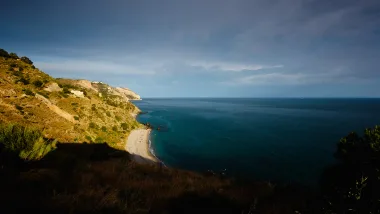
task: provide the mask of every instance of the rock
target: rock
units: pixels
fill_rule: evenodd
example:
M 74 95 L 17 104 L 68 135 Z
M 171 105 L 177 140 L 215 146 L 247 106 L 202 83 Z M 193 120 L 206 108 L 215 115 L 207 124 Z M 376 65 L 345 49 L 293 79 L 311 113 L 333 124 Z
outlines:
M 84 98 L 84 93 L 82 91 L 74 90 L 70 90 L 71 93 L 75 95 L 75 96 L 80 98 Z
M 122 94 L 129 99 L 134 100 L 141 100 L 141 97 L 139 95 L 127 88 L 116 87 L 115 90 Z
M 58 84 L 54 82 L 55 83 L 51 83 L 42 90 L 44 90 L 50 92 L 58 92 L 62 91 L 62 87 L 61 89 Z

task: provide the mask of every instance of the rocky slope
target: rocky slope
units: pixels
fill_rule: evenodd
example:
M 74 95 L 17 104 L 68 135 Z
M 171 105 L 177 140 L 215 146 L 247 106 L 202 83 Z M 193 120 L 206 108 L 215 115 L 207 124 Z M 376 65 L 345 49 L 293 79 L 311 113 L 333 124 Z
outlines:
M 116 88 L 101 82 L 91 82 L 87 80 L 56 79 L 36 68 L 28 58 L 10 57 L 2 52 L 0 55 L 0 122 L 13 123 L 18 123 L 24 125 L 30 125 L 42 129 L 44 134 L 48 138 L 54 138 L 61 142 L 108 142 L 112 147 L 122 148 L 129 133 L 132 129 L 142 126 L 136 122 L 134 117 L 140 110 L 128 100 L 135 99 L 140 99 L 140 96 L 128 89 L 124 88 Z

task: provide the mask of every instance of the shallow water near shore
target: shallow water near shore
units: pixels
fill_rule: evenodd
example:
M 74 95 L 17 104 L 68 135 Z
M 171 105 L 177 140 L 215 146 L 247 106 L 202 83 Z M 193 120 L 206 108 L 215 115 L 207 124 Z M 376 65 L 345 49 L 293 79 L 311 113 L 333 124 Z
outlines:
M 365 128 L 380 124 L 380 114 L 377 113 L 380 108 L 380 99 L 252 99 L 233 99 L 229 98 L 199 99 L 144 99 L 140 101 L 133 101 L 144 113 L 137 117 L 138 121 L 144 123 L 148 122 L 155 127 L 161 127 L 161 131 L 153 130 L 151 134 L 151 148 L 156 156 L 168 166 L 200 171 L 212 170 L 218 172 L 226 169 L 228 174 L 233 176 L 286 183 L 293 182 L 313 185 L 317 183 L 323 168 L 335 162 L 333 156 L 338 140 L 353 130 L 360 132 Z

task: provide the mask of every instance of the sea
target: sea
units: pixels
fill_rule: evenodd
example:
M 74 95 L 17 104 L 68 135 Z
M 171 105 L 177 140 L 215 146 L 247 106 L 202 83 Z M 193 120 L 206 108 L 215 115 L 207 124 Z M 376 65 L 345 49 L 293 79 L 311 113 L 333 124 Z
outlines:
M 340 139 L 352 131 L 363 133 L 364 129 L 380 124 L 380 99 L 310 98 L 207 98 L 149 98 L 132 102 L 143 111 L 137 118 L 140 123 L 150 123 L 154 128 L 150 137 L 150 151 L 167 166 L 207 173 L 212 173 L 240 178 L 268 181 L 286 184 L 291 183 L 297 183 L 311 185 L 317 184 L 324 169 L 338 162 L 334 157 L 336 146 Z

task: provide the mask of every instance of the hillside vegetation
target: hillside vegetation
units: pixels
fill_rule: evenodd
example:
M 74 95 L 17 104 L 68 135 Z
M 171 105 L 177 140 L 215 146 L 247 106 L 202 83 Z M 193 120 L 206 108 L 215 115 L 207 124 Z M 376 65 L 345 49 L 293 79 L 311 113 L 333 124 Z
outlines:
M 92 82 L 85 80 L 56 79 L 43 72 L 34 66 L 32 61 L 26 57 L 18 57 L 15 53 L 8 54 L 5 50 L 0 50 L 0 121 L 7 123 L 8 122 L 31 126 L 43 130 L 44 137 L 49 138 L 53 138 L 61 142 L 106 142 L 110 145 L 117 148 L 122 148 L 130 131 L 141 126 L 136 121 L 134 117 L 140 110 L 130 102 L 129 99 L 141 99 L 138 95 L 126 88 L 115 88 L 101 82 Z

